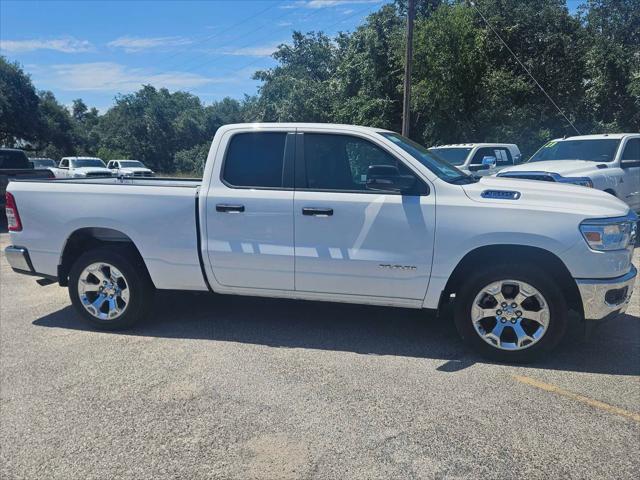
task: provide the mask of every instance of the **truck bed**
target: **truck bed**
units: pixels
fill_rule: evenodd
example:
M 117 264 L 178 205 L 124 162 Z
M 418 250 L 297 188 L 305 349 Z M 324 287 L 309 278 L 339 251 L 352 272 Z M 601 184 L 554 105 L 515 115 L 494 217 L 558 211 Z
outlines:
M 82 229 L 98 229 L 108 235 L 128 237 L 138 247 L 156 287 L 162 289 L 180 289 L 207 290 L 199 259 L 199 226 L 197 221 L 198 193 L 201 181 L 194 179 L 151 178 L 137 179 L 113 178 L 34 180 L 11 181 L 11 192 L 15 197 L 24 230 L 15 233 L 14 242 L 19 246 L 21 241 L 29 245 L 29 252 L 35 271 L 51 276 L 56 276 L 62 253 L 70 236 Z

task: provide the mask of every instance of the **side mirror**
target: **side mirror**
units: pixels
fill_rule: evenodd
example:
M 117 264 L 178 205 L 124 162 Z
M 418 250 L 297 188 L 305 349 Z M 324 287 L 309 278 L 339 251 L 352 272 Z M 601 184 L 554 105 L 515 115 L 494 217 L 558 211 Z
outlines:
M 521 154 L 517 154 L 513 157 L 513 161 L 514 165 L 520 164 L 522 160 L 522 156 Z
M 404 192 L 410 190 L 415 185 L 416 179 L 413 175 L 401 175 L 397 167 L 386 165 L 370 165 L 367 172 L 366 186 L 367 190 L 378 191 L 387 191 Z
M 494 156 L 484 156 L 481 164 L 488 169 L 495 168 L 497 164 L 497 158 Z

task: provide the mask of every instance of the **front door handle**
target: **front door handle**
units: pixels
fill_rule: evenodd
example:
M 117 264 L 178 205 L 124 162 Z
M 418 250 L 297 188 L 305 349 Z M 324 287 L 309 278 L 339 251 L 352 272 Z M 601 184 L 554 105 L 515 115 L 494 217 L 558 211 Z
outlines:
M 332 216 L 333 214 L 333 209 L 329 208 L 321 208 L 307 207 L 303 207 L 302 210 L 303 215 L 310 216 Z
M 221 204 L 217 204 L 216 207 L 216 212 L 237 213 L 243 212 L 246 210 L 245 209 L 244 205 L 237 205 Z

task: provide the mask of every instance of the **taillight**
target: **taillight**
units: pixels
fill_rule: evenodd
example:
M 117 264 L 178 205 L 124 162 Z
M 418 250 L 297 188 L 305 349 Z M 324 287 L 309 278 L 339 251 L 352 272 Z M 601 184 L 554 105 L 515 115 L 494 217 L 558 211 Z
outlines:
M 8 192 L 6 194 L 6 214 L 8 225 L 8 231 L 21 231 L 22 227 L 21 220 L 18 211 L 14 196 Z

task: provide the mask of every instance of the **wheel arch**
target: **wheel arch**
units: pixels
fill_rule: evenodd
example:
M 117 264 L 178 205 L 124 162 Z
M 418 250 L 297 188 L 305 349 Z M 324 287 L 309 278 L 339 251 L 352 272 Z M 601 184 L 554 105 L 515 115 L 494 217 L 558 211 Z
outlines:
M 83 227 L 72 232 L 65 242 L 59 262 L 58 269 L 58 281 L 61 286 L 67 286 L 70 271 L 75 260 L 82 254 L 94 248 L 102 246 L 109 246 L 125 248 L 135 257 L 138 262 L 145 270 L 146 275 L 150 278 L 149 271 L 139 250 L 131 238 L 124 233 L 116 229 L 100 227 Z
M 495 264 L 497 259 L 502 263 L 517 265 L 523 265 L 532 264 L 542 268 L 550 273 L 558 282 L 563 290 L 568 306 L 583 316 L 583 309 L 580 294 L 575 281 L 563 261 L 555 254 L 542 248 L 530 246 L 504 244 L 506 245 L 493 245 L 479 247 L 467 253 L 455 267 L 442 293 L 440 301 L 440 307 L 447 303 L 453 294 L 457 293 L 465 278 L 469 273 L 489 263 Z

